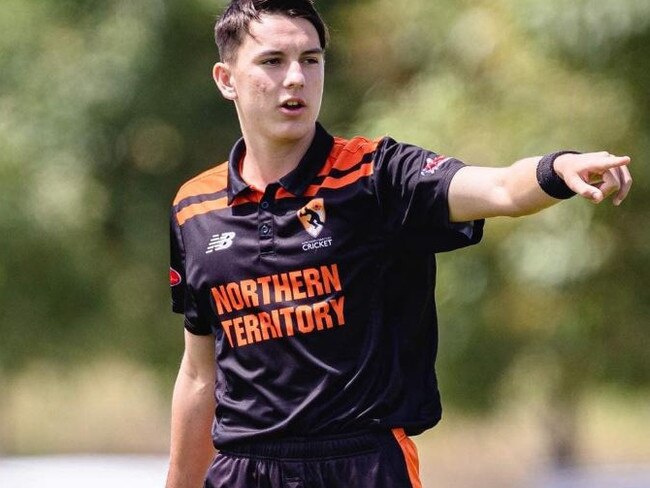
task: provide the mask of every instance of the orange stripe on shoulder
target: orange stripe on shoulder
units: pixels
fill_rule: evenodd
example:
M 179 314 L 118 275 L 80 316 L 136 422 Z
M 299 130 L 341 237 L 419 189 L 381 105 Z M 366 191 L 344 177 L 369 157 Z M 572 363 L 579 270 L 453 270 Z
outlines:
M 336 178 L 329 176 L 323 180 L 323 182 L 319 185 L 310 185 L 305 191 L 304 196 L 314 197 L 320 189 L 339 189 L 353 184 L 362 178 L 373 174 L 374 168 L 372 161 L 362 165 L 359 169 L 340 178 Z
M 186 198 L 193 197 L 198 195 L 215 193 L 224 189 L 227 187 L 228 164 L 226 162 L 208 170 L 187 181 L 179 190 L 172 205 L 176 205 Z
M 375 151 L 381 139 L 371 140 L 361 137 L 356 137 L 350 140 L 346 140 L 341 138 L 335 137 L 334 146 L 325 164 L 319 173 L 319 176 L 325 176 L 329 174 L 332 169 L 343 171 L 349 170 L 361 161 L 364 156 Z
M 194 217 L 213 211 L 219 210 L 228 207 L 228 198 L 226 197 L 214 200 L 208 200 L 195 204 L 189 205 L 176 213 L 177 224 L 181 226 L 188 220 Z

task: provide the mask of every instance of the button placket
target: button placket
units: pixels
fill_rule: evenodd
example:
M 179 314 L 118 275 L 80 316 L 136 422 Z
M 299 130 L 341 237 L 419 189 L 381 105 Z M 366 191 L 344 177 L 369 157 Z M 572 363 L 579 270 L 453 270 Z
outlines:
M 274 216 L 272 212 L 272 204 L 278 187 L 276 183 L 272 185 L 268 185 L 260 202 L 258 210 L 258 231 L 260 246 L 260 250 L 261 254 L 271 254 L 275 252 L 274 247 Z

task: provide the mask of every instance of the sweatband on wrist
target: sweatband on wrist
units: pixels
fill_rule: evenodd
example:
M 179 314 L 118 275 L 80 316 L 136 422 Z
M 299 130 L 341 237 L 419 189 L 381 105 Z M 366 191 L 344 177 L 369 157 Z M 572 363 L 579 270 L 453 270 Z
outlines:
M 564 181 L 556 172 L 554 168 L 554 162 L 556 158 L 564 154 L 580 154 L 580 152 L 571 150 L 565 150 L 547 154 L 541 158 L 537 166 L 536 174 L 538 183 L 542 190 L 550 196 L 557 199 L 567 199 L 577 194 L 568 187 Z

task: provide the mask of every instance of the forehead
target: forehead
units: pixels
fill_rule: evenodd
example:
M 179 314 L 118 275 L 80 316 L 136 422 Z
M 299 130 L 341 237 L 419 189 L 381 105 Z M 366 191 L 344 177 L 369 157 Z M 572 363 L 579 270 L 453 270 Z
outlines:
M 314 26 L 308 20 L 301 18 L 294 18 L 282 15 L 263 14 L 258 21 L 251 22 L 249 26 L 250 34 L 246 34 L 239 49 L 239 54 L 255 55 L 256 53 L 268 50 L 281 51 L 287 51 L 296 50 L 300 51 L 320 49 L 320 42 L 318 34 Z

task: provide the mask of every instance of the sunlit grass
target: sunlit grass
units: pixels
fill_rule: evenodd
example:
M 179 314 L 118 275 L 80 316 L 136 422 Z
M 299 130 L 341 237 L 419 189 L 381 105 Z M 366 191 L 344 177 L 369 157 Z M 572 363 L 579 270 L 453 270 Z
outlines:
M 41 363 L 34 364 L 15 378 L 5 378 L 2 384 L 2 399 L 0 403 L 0 452 L 7 454 L 32 454 L 86 452 L 104 452 L 163 453 L 167 451 L 168 433 L 168 399 L 160 390 L 153 372 L 126 361 L 114 359 L 107 359 L 72 369 Z
M 170 392 L 160 389 L 153 372 L 129 361 L 108 358 L 73 369 L 68 369 L 44 363 L 35 364 L 14 378 L 1 378 L 0 385 L 3 393 L 0 405 L 0 453 L 6 455 L 84 453 L 166 453 L 168 448 Z M 447 486 L 458 488 L 482 488 L 487 487 L 512 488 L 525 487 L 550 465 L 549 439 L 539 416 L 543 409 L 539 397 L 503 404 L 493 415 L 468 417 L 449 407 L 440 425 L 415 439 L 420 452 L 421 472 L 426 487 Z M 586 464 L 650 464 L 650 407 L 646 397 L 621 395 L 605 390 L 591 393 L 579 407 L 578 462 Z

